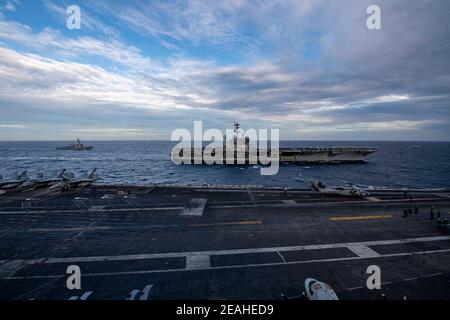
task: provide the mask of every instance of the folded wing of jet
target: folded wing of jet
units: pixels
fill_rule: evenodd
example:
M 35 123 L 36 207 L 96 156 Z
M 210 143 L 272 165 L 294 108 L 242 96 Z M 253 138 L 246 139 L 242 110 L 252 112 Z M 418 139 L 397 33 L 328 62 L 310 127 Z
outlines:
M 75 175 L 71 172 L 66 171 L 62 174 L 61 179 L 60 181 L 49 188 L 49 190 L 68 190 L 79 187 L 86 187 L 90 185 L 96 181 L 97 179 L 96 169 L 93 169 L 85 178 L 79 179 L 75 179 Z
M 55 175 L 57 176 L 53 178 L 44 178 L 43 174 L 42 173 L 38 173 L 35 179 L 30 179 L 27 181 L 18 186 L 18 188 L 25 189 L 25 190 L 32 189 L 41 188 L 54 185 L 61 181 L 62 177 L 66 171 L 66 169 L 63 169 Z
M 30 180 L 28 176 L 26 171 L 24 171 L 20 174 L 15 174 L 15 178 L 14 178 L 11 180 L 1 180 L 0 183 L 0 189 L 6 190 L 15 188 L 19 186 L 25 182 L 29 180 Z
M 84 178 L 76 179 L 74 173 L 69 172 L 65 169 L 63 169 L 57 173 L 55 177 L 51 178 L 44 178 L 43 173 L 38 173 L 34 179 L 30 179 L 26 171 L 25 171 L 18 175 L 16 173 L 15 178 L 8 180 L 4 180 L 0 175 L 0 195 L 4 194 L 8 191 L 20 191 L 25 192 L 25 191 L 49 187 L 48 191 L 61 190 L 68 190 L 72 188 L 86 187 L 94 183 L 97 179 L 96 169 L 92 170 L 89 174 L 86 174 Z
M 97 175 L 96 173 L 97 169 L 95 168 L 88 174 L 86 174 L 85 178 L 80 179 L 76 179 L 70 180 L 71 187 L 86 187 L 90 185 L 96 181 L 97 179 Z

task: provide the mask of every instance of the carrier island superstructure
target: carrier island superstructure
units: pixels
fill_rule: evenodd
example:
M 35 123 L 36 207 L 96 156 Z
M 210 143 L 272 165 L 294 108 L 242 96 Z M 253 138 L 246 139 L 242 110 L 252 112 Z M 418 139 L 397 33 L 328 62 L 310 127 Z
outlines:
M 279 148 L 279 163 L 339 163 L 360 162 L 364 161 L 367 156 L 377 151 L 377 147 L 310 147 L 288 148 Z M 238 158 L 246 163 L 255 163 L 250 160 L 251 151 L 250 150 L 251 146 L 249 137 L 243 137 L 239 122 L 234 122 L 234 136 L 230 139 L 224 136 L 223 148 L 222 148 L 224 163 L 229 164 L 242 163 L 237 161 Z M 204 157 L 205 146 L 201 150 L 191 149 L 190 154 L 187 158 L 193 163 L 201 163 L 205 160 Z M 270 157 L 273 153 L 270 147 L 266 149 L 256 149 L 256 163 L 261 163 L 260 158 L 262 154 L 266 155 Z M 229 161 L 230 155 L 226 154 L 227 144 L 230 140 L 233 140 L 234 146 L 234 155 L 230 157 L 235 160 Z M 176 155 L 183 159 L 183 149 Z M 213 149 L 211 153 L 213 157 L 217 150 Z M 228 157 L 227 161 L 224 160 Z

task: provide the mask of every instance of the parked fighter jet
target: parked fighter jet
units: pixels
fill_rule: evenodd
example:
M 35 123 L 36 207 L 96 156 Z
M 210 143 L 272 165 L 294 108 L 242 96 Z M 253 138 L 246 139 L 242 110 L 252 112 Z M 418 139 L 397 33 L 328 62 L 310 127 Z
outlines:
M 0 195 L 7 193 L 5 192 L 7 191 L 1 190 L 0 191 Z M 3 178 L 0 174 L 0 182 L 3 181 Z
M 93 169 L 91 173 L 87 174 L 86 178 L 80 179 L 75 179 L 75 175 L 71 172 L 66 171 L 63 173 L 59 182 L 53 185 L 48 189 L 51 190 L 69 190 L 73 188 L 82 187 L 86 187 L 90 185 L 95 182 L 97 178 L 96 171 L 98 169 Z
M 0 183 L 0 189 L 11 189 L 17 187 L 23 183 L 29 180 L 29 178 L 26 171 L 23 172 L 15 177 L 14 180 L 7 180 L 5 181 L 1 180 Z
M 307 278 L 305 281 L 305 289 L 306 297 L 310 300 L 339 300 L 334 290 L 328 284 L 324 283 L 312 278 Z
M 86 187 L 90 185 L 96 181 L 97 180 L 97 176 L 96 172 L 97 170 L 95 167 L 89 174 L 85 173 L 85 178 L 81 179 L 74 180 L 70 180 L 70 182 L 71 188 L 76 187 Z
M 55 178 L 44 178 L 43 174 L 42 173 L 38 173 L 36 178 L 27 181 L 18 186 L 18 188 L 24 189 L 26 190 L 39 188 L 49 186 L 56 184 L 61 181 L 63 176 L 66 171 L 66 169 L 62 169 L 56 176 Z
M 311 186 L 313 190 L 321 193 L 330 194 L 336 194 L 346 196 L 361 197 L 365 197 L 369 195 L 370 194 L 366 191 L 355 185 L 350 184 L 350 185 L 341 186 L 335 187 L 328 187 L 323 184 L 319 181 L 312 181 Z

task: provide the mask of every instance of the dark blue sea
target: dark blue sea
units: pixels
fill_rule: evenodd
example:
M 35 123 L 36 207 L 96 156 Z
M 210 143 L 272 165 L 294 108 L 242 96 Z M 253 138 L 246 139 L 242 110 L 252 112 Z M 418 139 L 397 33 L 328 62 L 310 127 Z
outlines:
M 84 141 L 85 144 L 94 146 L 93 151 L 59 151 L 55 149 L 59 146 L 66 145 L 72 142 L 0 142 L 0 174 L 5 178 L 11 177 L 13 173 L 27 170 L 31 178 L 40 171 L 49 177 L 64 167 L 78 175 L 87 170 L 98 167 L 99 183 L 162 184 L 190 184 L 195 185 L 208 184 L 278 186 L 307 187 L 310 180 L 320 180 L 326 184 L 338 184 L 353 183 L 364 186 L 385 187 L 412 187 L 421 188 L 450 187 L 450 142 L 371 142 L 352 141 L 326 142 L 286 141 L 281 143 L 281 147 L 327 146 L 374 146 L 379 148 L 378 152 L 368 156 L 366 163 L 338 164 L 293 164 L 281 165 L 278 175 L 272 176 L 261 176 L 259 166 L 234 166 L 176 165 L 171 162 L 170 155 L 174 142 L 152 141 L 116 141 L 112 142 L 98 141 Z M 419 148 L 410 148 L 418 145 L 422 146 Z

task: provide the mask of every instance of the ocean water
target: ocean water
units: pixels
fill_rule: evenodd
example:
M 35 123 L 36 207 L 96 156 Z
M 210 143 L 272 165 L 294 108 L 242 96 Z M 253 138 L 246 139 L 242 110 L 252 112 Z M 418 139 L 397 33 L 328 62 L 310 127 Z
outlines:
M 327 184 L 337 184 L 354 183 L 364 186 L 387 187 L 450 187 L 450 142 L 371 142 L 351 141 L 327 142 L 289 141 L 281 142 L 281 147 L 326 146 L 374 146 L 379 148 L 378 152 L 368 156 L 366 163 L 336 164 L 291 164 L 281 165 L 278 174 L 273 176 L 262 176 L 258 165 L 237 166 L 175 165 L 170 161 L 170 152 L 175 143 L 163 141 L 115 141 L 111 142 L 99 141 L 85 141 L 84 144 L 94 146 L 93 151 L 60 151 L 55 148 L 72 142 L 0 142 L 0 175 L 7 179 L 16 171 L 27 170 L 31 178 L 40 171 L 46 176 L 50 176 L 64 167 L 77 175 L 97 167 L 99 176 L 98 183 L 163 184 L 191 184 L 196 185 L 209 184 L 277 186 L 306 187 L 311 180 L 319 180 Z M 410 148 L 414 145 L 420 145 L 422 148 Z

